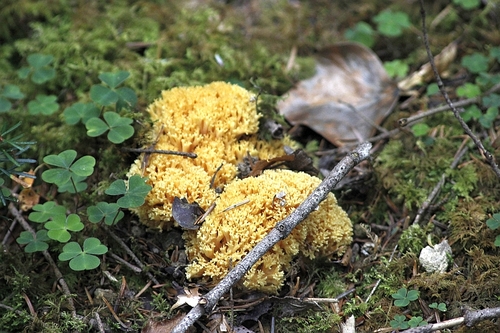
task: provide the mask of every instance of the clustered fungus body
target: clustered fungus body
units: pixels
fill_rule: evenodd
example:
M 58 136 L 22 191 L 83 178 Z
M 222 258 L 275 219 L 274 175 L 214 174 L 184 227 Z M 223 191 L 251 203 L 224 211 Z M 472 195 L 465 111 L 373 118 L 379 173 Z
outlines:
M 186 249 L 190 263 L 186 271 L 189 278 L 200 278 L 217 282 L 267 234 L 277 223 L 291 213 L 320 183 L 320 179 L 301 172 L 286 170 L 266 170 L 259 177 L 237 178 L 237 165 L 246 155 L 265 160 L 284 155 L 284 146 L 295 146 L 294 142 L 287 137 L 281 140 L 266 141 L 258 139 L 259 116 L 256 109 L 255 96 L 241 87 L 223 82 L 215 82 L 205 86 L 176 88 L 162 92 L 162 97 L 151 104 L 148 110 L 154 125 L 150 135 L 151 142 L 158 138 L 154 149 L 179 151 L 198 154 L 196 158 L 161 154 L 142 154 L 131 167 L 129 175 L 144 174 L 153 188 L 147 196 L 145 204 L 136 210 L 141 222 L 153 228 L 167 229 L 174 225 L 172 214 L 172 203 L 175 197 L 184 198 L 189 202 L 196 202 L 204 211 L 215 203 L 215 207 L 198 230 L 185 231 Z M 338 206 L 334 195 L 330 194 L 320 206 L 285 239 L 276 244 L 246 275 L 240 285 L 246 288 L 274 293 L 283 285 L 285 271 L 290 267 L 293 257 L 300 254 L 310 258 L 341 252 L 351 241 L 352 227 L 347 214 Z

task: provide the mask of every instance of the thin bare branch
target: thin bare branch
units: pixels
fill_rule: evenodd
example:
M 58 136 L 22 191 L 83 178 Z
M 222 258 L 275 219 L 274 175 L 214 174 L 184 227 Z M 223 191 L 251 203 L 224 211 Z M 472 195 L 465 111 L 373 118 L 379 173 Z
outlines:
M 219 284 L 203 297 L 202 301 L 189 312 L 174 329 L 172 332 L 177 333 L 185 332 L 205 313 L 211 312 L 220 298 L 239 280 L 243 277 L 256 262 L 271 248 L 278 242 L 288 236 L 296 226 L 306 218 L 327 196 L 330 192 L 345 175 L 356 165 L 362 161 L 368 159 L 370 155 L 371 143 L 366 142 L 359 145 L 356 149 L 349 153 L 336 165 L 330 173 L 302 204 L 285 219 L 277 223 L 275 227 L 233 268 Z

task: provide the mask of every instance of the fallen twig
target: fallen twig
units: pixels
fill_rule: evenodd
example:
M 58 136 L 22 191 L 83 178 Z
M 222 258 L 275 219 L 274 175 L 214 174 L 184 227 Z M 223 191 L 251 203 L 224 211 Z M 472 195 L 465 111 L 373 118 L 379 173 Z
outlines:
M 441 322 L 413 328 L 403 331 L 405 333 L 427 333 L 464 324 L 468 327 L 471 327 L 481 321 L 500 317 L 500 308 L 485 308 L 487 309 L 475 310 L 477 311 L 464 310 L 464 314 L 463 317 L 460 317 Z
M 167 150 L 161 150 L 150 148 L 129 148 L 125 147 L 121 150 L 126 151 L 140 153 L 146 153 L 150 154 L 154 153 L 159 154 L 166 154 L 183 156 L 191 158 L 196 158 L 197 154 L 193 153 L 177 151 Z
M 220 283 L 203 297 L 199 304 L 192 309 L 180 322 L 171 333 L 177 333 L 186 332 L 195 322 L 199 318 L 205 313 L 211 312 L 220 298 L 239 280 L 243 277 L 248 270 L 271 248 L 279 241 L 287 237 L 298 224 L 302 221 L 319 205 L 342 178 L 357 164 L 366 159 L 370 156 L 371 143 L 366 142 L 361 144 L 354 150 L 346 155 L 333 169 L 330 173 L 302 204 L 285 219 L 277 223 L 275 227 L 232 269 Z
M 158 280 L 152 275 L 149 271 L 145 270 L 145 266 L 134 253 L 119 237 L 108 228 L 106 228 L 106 230 L 111 237 L 119 244 L 120 244 L 123 249 L 129 254 L 132 259 L 141 270 L 144 271 L 151 281 L 152 281 L 156 284 L 159 284 Z
M 76 310 L 71 293 L 68 286 L 65 281 L 62 274 L 47 250 L 41 252 L 53 270 L 59 284 L 62 288 L 63 292 L 67 297 L 72 316 L 76 319 Z M 35 232 L 17 209 L 13 203 L 10 203 L 8 207 L 10 212 L 26 231 L 30 232 L 35 238 L 36 236 Z
M 494 157 L 484 146 L 480 140 L 471 130 L 460 115 L 459 111 L 454 105 L 445 89 L 439 73 L 436 66 L 432 53 L 430 49 L 426 25 L 426 17 L 423 0 L 419 1 L 421 10 L 422 24 L 423 37 L 426 50 L 428 55 L 429 61 L 433 70 L 436 80 L 439 89 L 444 98 L 451 109 L 455 117 L 459 122 L 462 127 L 466 133 L 473 141 L 480 152 L 485 158 L 499 179 L 500 177 L 500 170 L 496 162 Z

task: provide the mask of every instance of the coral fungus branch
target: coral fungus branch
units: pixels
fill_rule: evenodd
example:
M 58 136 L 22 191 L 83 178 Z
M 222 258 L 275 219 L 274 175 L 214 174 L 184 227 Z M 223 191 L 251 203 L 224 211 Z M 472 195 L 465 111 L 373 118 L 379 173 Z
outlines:
M 370 156 L 371 143 L 364 142 L 342 159 L 333 169 L 330 173 L 302 204 L 288 216 L 283 220 L 276 224 L 275 228 L 256 245 L 224 278 L 218 285 L 203 297 L 203 302 L 201 302 L 188 313 L 174 329 L 172 332 L 177 333 L 186 332 L 190 326 L 205 313 L 211 312 L 220 298 L 239 280 L 240 280 L 261 257 L 278 242 L 287 237 L 298 224 L 302 221 L 326 198 L 328 194 L 349 171 L 356 165 Z
M 471 138 L 480 152 L 485 158 L 499 179 L 500 177 L 500 170 L 497 164 L 493 155 L 485 148 L 483 144 L 480 140 L 471 130 L 460 115 L 458 108 L 454 105 L 445 89 L 439 73 L 435 63 L 434 58 L 430 49 L 427 31 L 426 26 L 426 18 L 423 0 L 419 0 L 420 4 L 422 21 L 422 25 L 423 37 L 425 46 L 430 63 L 434 73 L 438 87 L 441 93 L 450 107 L 456 119 L 457 119 L 464 130 Z

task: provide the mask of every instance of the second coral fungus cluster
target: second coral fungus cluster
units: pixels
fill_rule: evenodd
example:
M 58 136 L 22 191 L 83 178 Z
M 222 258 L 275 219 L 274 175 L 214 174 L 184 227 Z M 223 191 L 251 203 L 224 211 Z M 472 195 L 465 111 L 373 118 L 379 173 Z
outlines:
M 186 250 L 190 263 L 187 269 L 188 277 L 210 279 L 217 283 L 242 258 L 281 220 L 292 212 L 313 190 L 321 181 L 317 178 L 304 173 L 287 170 L 268 170 L 258 177 L 237 179 L 237 164 L 247 156 L 259 159 L 268 159 L 284 155 L 283 146 L 295 144 L 288 138 L 268 142 L 258 139 L 259 116 L 256 109 L 255 96 L 241 87 L 220 81 L 201 87 L 176 88 L 162 93 L 162 97 L 150 105 L 148 111 L 155 125 L 149 136 L 152 141 L 158 136 L 155 149 L 180 151 L 198 154 L 196 158 L 159 154 L 143 155 L 132 165 L 129 175 L 144 173 L 153 188 L 146 198 L 145 204 L 136 211 L 143 223 L 151 227 L 168 228 L 173 225 L 172 206 L 175 196 L 196 203 L 205 210 L 215 203 L 215 207 L 198 230 L 185 232 Z M 284 280 L 284 273 L 290 266 L 292 258 L 299 253 L 311 258 L 341 251 L 351 240 L 351 223 L 347 215 L 337 204 L 331 193 L 321 206 L 293 231 L 291 235 L 274 246 L 247 274 L 242 282 L 243 287 L 274 293 L 278 291 Z

